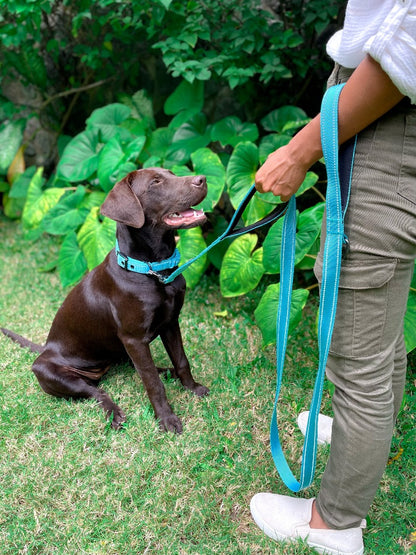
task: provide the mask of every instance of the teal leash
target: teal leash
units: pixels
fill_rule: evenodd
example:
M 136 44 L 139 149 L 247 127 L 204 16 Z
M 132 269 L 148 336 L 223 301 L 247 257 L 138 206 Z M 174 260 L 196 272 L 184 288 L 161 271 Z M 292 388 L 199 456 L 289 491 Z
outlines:
M 255 185 L 252 185 L 235 212 L 226 230 L 216 239 L 196 256 L 183 264 L 180 267 L 167 277 L 160 276 L 159 278 L 161 282 L 167 284 L 171 282 L 193 263 L 225 239 L 236 237 L 251 231 L 253 231 L 267 224 L 274 222 L 285 214 L 287 209 L 288 203 L 282 203 L 277 205 L 271 213 L 259 221 L 247 226 L 239 228 L 236 227 L 250 201 L 256 192 Z
M 326 364 L 335 320 L 341 262 L 343 246 L 346 241 L 344 233 L 344 210 L 342 206 L 339 174 L 338 169 L 338 101 L 343 85 L 338 85 L 328 89 L 323 98 L 321 110 L 321 140 L 326 166 L 328 180 L 326 200 L 326 220 L 327 226 L 323 260 L 323 268 L 318 326 L 319 365 L 315 382 L 302 454 L 300 481 L 296 479 L 288 465 L 280 441 L 277 420 L 277 407 L 282 381 L 287 344 L 294 269 L 296 222 L 296 200 L 294 195 L 290 200 L 283 227 L 283 238 L 281 250 L 281 280 L 276 328 L 277 338 L 277 386 L 270 430 L 271 451 L 276 468 L 280 476 L 288 488 L 295 492 L 310 486 L 313 480 L 316 466 L 318 419 L 322 396 Z M 347 183 L 349 188 L 351 174 Z
M 285 215 L 281 251 L 281 268 L 279 301 L 276 324 L 276 332 L 277 346 L 276 351 L 277 385 L 270 429 L 271 451 L 276 468 L 287 487 L 295 492 L 307 487 L 312 483 L 316 467 L 318 419 L 322 396 L 325 369 L 331 341 L 336 312 L 341 261 L 344 247 L 349 244 L 344 234 L 343 220 L 347 203 L 342 204 L 338 166 L 338 100 L 343 84 L 329 88 L 323 98 L 321 112 L 321 141 L 326 164 L 328 180 L 326 202 L 326 218 L 327 228 L 323 259 L 323 268 L 318 326 L 319 365 L 314 387 L 302 456 L 300 481 L 296 480 L 286 460 L 280 441 L 277 420 L 277 405 L 281 389 L 287 344 L 294 273 L 296 229 L 296 199 L 294 194 L 288 203 L 279 204 L 270 214 L 258 222 L 242 228 L 236 227 L 245 209 L 256 191 L 254 184 L 250 189 L 237 209 L 226 231 L 196 256 L 183 264 L 167 277 L 152 271 L 161 283 L 167 284 L 171 282 L 194 262 L 225 239 L 235 237 L 259 228 Z M 348 177 L 347 199 L 348 199 L 351 173 Z

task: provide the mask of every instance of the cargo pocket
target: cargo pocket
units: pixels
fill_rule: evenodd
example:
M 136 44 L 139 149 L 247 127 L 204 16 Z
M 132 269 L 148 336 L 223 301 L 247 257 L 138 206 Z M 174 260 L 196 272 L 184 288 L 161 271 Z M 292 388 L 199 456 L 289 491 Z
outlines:
M 412 110 L 406 114 L 405 129 L 403 145 L 402 162 L 399 176 L 398 189 L 399 196 L 400 195 L 416 205 L 416 158 L 415 154 L 416 144 L 416 110 Z
M 350 358 L 371 356 L 377 353 L 382 349 L 386 326 L 387 306 L 389 299 L 389 283 L 394 274 L 397 263 L 396 259 L 390 259 L 376 257 L 363 259 L 356 261 L 344 261 L 342 266 L 338 296 L 336 319 L 330 349 L 332 354 Z M 320 284 L 322 273 L 321 260 L 319 256 L 315 267 L 315 274 Z

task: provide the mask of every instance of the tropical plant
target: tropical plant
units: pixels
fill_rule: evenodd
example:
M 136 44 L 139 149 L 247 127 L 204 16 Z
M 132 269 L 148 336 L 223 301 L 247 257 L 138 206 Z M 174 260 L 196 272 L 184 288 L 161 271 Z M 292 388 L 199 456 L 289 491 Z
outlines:
M 162 166 L 173 170 L 177 175 L 206 174 L 209 193 L 200 206 L 210 215 L 210 227 L 179 231 L 179 247 L 183 261 L 192 258 L 223 232 L 228 223 L 230 208 L 236 208 L 252 185 L 257 168 L 273 150 L 289 141 L 294 132 L 308 121 L 305 112 L 293 106 L 285 106 L 273 111 L 261 120 L 262 138 L 258 127 L 231 116 L 209 125 L 203 111 L 203 87 L 201 82 L 190 83 L 183 81 L 167 100 L 164 109 L 172 119 L 166 127 L 156 128 L 152 103 L 144 91 L 139 91 L 132 96 L 123 95 L 120 101 L 95 110 L 87 120 L 85 129 L 66 144 L 54 175 L 49 180 L 43 179 L 42 168 L 30 167 L 24 171 L 16 161 L 20 156 L 18 141 L 20 130 L 15 126 L 14 150 L 18 149 L 8 171 L 12 184 L 5 203 L 6 207 L 18 201 L 23 203 L 22 223 L 29 236 L 35 237 L 44 232 L 63 237 L 56 265 L 64 285 L 71 285 L 80 279 L 84 273 L 99 264 L 114 244 L 115 223 L 99 215 L 99 208 L 106 195 L 121 177 L 138 167 Z M 217 246 L 184 273 L 189 286 L 194 287 L 210 264 L 218 269 L 221 292 L 226 298 L 242 295 L 256 288 L 265 275 L 277 275 L 280 271 L 280 246 L 282 238 L 282 220 L 278 220 L 262 237 L 259 233 L 249 233 Z M 296 196 L 315 189 L 319 202 L 303 208 L 298 213 L 295 264 L 306 285 L 317 254 L 324 207 L 322 194 L 315 187 L 319 175 L 309 171 Z M 268 287 L 255 312 L 255 316 L 266 345 L 275 341 L 275 322 L 279 285 L 273 284 Z M 243 214 L 244 225 L 248 225 L 269 214 L 280 200 L 270 194 L 262 195 L 256 194 Z M 295 290 L 292 303 L 291 328 L 299 321 L 310 290 L 305 285 Z M 406 318 L 406 336 L 408 348 L 416 347 L 415 326 L 415 294 L 412 290 L 409 299 L 409 308 Z

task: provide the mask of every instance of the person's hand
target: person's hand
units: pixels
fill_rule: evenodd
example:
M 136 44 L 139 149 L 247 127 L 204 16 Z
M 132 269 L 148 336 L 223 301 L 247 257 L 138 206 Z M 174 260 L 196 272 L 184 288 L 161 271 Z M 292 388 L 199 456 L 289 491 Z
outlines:
M 280 196 L 281 200 L 285 202 L 299 189 L 305 178 L 308 168 L 296 158 L 293 154 L 290 144 L 288 144 L 271 153 L 257 172 L 255 178 L 256 189 L 262 193 L 271 192 L 276 196 Z

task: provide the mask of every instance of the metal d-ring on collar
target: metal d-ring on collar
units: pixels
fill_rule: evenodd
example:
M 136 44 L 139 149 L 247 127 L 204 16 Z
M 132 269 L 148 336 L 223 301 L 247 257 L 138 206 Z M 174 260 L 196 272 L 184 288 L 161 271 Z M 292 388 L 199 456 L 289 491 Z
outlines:
M 140 261 L 130 257 L 121 252 L 119 246 L 117 239 L 116 241 L 116 250 L 117 262 L 119 266 L 128 271 L 143 274 L 153 275 L 163 282 L 163 277 L 159 275 L 159 272 L 177 267 L 180 261 L 180 253 L 176 248 L 172 256 L 159 262 L 154 262 Z

